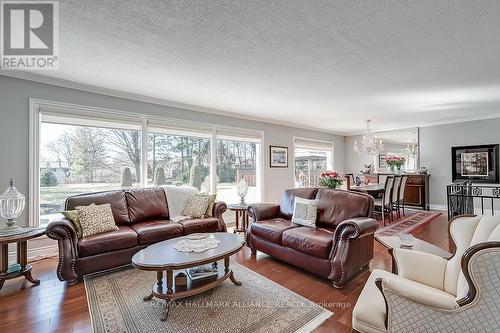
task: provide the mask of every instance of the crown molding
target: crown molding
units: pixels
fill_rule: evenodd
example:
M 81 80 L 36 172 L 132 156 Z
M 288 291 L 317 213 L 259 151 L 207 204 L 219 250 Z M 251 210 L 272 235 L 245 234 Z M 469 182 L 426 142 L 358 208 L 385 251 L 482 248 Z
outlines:
M 316 127 L 299 125 L 295 123 L 263 117 L 245 115 L 228 111 L 221 110 L 163 99 L 154 97 L 96 86 L 69 80 L 61 79 L 38 74 L 26 71 L 3 71 L 0 75 L 1 76 L 30 81 L 81 91 L 140 102 L 169 107 L 190 111 L 193 111 L 239 119 L 259 122 L 268 124 L 277 125 L 319 132 L 332 135 L 345 136 L 346 134 L 342 132 L 330 131 Z

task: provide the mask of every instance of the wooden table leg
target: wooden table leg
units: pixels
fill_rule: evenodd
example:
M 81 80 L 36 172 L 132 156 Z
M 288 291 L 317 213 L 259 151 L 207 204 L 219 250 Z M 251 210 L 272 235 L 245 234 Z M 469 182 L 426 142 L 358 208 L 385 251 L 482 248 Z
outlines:
M 36 279 L 33 278 L 32 274 L 32 270 L 31 266 L 27 264 L 27 241 L 21 241 L 17 243 L 17 260 L 21 267 L 21 271 L 25 270 L 24 271 L 23 276 L 30 282 L 35 285 L 39 285 L 40 284 L 40 280 Z
M 229 277 L 229 278 L 235 285 L 240 286 L 242 285 L 242 283 L 236 279 L 232 270 L 231 271 Z M 229 257 L 228 257 L 224 259 L 225 269 L 225 270 L 226 275 L 230 270 L 229 264 L 230 262 Z
M 2 244 L 0 248 L 0 289 L 2 288 L 5 281 L 5 279 L 1 276 L 7 273 L 8 267 L 8 244 Z
M 235 233 L 240 229 L 239 226 L 239 211 L 236 210 L 235 213 L 236 220 L 235 221 L 235 227 L 233 231 L 233 233 Z
M 167 279 L 167 293 L 173 293 L 173 270 L 168 270 L 166 271 Z

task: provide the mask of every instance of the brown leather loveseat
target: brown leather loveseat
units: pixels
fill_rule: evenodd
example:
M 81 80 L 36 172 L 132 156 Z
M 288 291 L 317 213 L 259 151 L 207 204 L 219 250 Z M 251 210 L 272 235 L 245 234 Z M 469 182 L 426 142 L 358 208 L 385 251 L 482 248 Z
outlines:
M 247 244 L 251 249 L 253 253 L 257 250 L 331 280 L 334 287 L 341 288 L 363 271 L 373 257 L 374 233 L 378 227 L 378 222 L 373 219 L 374 202 L 372 197 L 364 194 L 340 190 L 308 188 L 286 190 L 283 194 L 279 205 L 263 204 L 252 205 L 248 208 L 248 212 L 253 221 L 248 229 L 246 234 Z M 315 228 L 298 225 L 291 222 L 294 206 L 295 196 L 308 199 L 318 199 L 318 214 Z
M 66 210 L 73 210 L 77 206 L 84 206 L 94 203 L 98 205 L 107 203 L 111 204 L 113 215 L 119 230 L 86 237 L 78 239 L 73 225 L 68 219 L 63 219 L 49 223 L 46 230 L 47 236 L 58 241 L 59 251 L 59 261 L 57 269 L 57 275 L 60 280 L 73 284 L 86 274 L 129 264 L 133 255 L 140 250 L 154 243 L 188 234 L 199 232 L 226 232 L 226 227 L 222 215 L 227 209 L 226 203 L 218 202 L 213 207 L 213 217 L 184 220 L 176 223 L 169 220 L 169 213 L 164 190 L 160 188 L 142 188 L 86 194 L 69 197 L 66 201 Z

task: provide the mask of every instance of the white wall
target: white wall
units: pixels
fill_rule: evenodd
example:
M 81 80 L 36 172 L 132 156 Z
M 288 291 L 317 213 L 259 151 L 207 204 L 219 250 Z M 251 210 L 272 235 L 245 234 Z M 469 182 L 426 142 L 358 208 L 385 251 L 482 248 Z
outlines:
M 500 144 L 500 119 L 490 119 L 477 121 L 426 127 L 420 128 L 420 165 L 427 167 L 431 175 L 430 180 L 430 198 L 432 206 L 446 206 L 446 186 L 452 182 L 451 163 L 451 147 L 456 146 L 488 144 Z
M 29 135 L 28 131 L 29 117 L 29 98 L 34 98 L 110 109 L 203 122 L 221 124 L 221 125 L 260 130 L 264 132 L 264 140 L 263 144 L 264 154 L 264 201 L 271 202 L 278 200 L 283 190 L 294 186 L 293 166 L 292 162 L 293 154 L 292 149 L 294 136 L 335 142 L 334 161 L 335 169 L 344 170 L 344 147 L 343 137 L 327 133 L 313 131 L 261 122 L 247 120 L 152 104 L 107 96 L 23 80 L 0 76 L 0 191 L 7 187 L 9 177 L 15 178 L 17 188 L 26 195 L 28 194 L 28 168 L 29 154 L 28 147 Z M 285 169 L 279 168 L 269 168 L 269 145 L 289 146 L 289 167 Z M 28 214 L 26 209 L 18 221 L 21 226 L 27 224 Z

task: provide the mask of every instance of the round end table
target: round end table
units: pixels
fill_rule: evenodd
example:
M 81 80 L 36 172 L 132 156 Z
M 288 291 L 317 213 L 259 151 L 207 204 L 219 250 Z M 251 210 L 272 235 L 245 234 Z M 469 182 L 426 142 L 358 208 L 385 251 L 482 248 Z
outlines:
M 235 223 L 236 223 L 235 227 L 233 231 L 234 233 L 239 232 L 246 232 L 249 223 L 249 219 L 247 211 L 248 205 L 239 203 L 237 204 L 230 204 L 227 206 L 230 211 L 234 211 L 236 215 L 236 218 Z
M 28 256 L 27 255 L 27 241 L 31 239 L 39 237 L 45 234 L 45 228 L 38 228 L 33 230 L 15 235 L 0 236 L 0 289 L 2 288 L 5 281 L 8 280 L 19 277 L 24 276 L 27 280 L 35 285 L 39 285 L 40 281 L 33 278 L 31 273 L 32 269 L 31 265 L 27 263 Z M 9 263 L 8 256 L 9 258 L 8 247 L 8 243 L 17 243 L 17 263 L 21 266 L 19 271 L 8 273 Z

